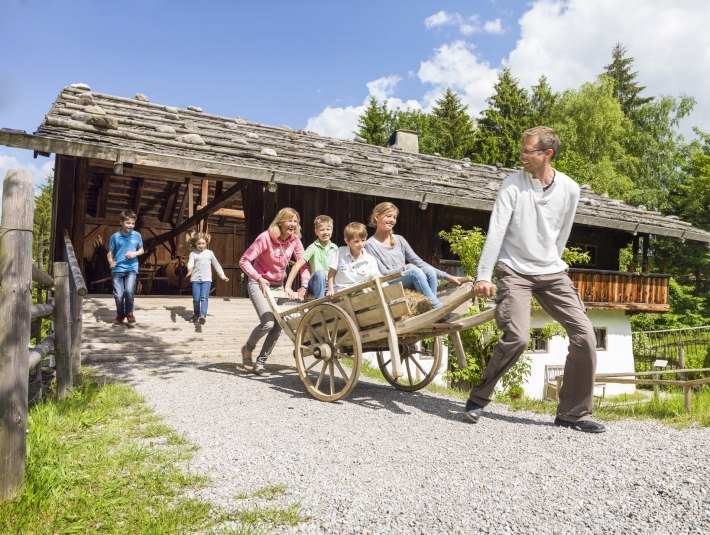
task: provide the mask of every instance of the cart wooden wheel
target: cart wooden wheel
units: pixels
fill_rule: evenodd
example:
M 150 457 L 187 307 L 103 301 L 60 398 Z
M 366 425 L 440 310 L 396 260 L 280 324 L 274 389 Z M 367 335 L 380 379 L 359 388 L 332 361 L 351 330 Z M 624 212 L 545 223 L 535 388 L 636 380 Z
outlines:
M 423 343 L 409 345 L 400 343 L 399 348 L 401 357 L 403 376 L 396 379 L 392 374 L 392 361 L 383 351 L 377 351 L 377 358 L 380 369 L 385 379 L 397 389 L 407 391 L 414 391 L 424 388 L 435 378 L 440 366 L 443 350 L 443 344 L 442 337 L 435 337 L 429 347 L 424 347 Z
M 329 303 L 325 303 L 314 306 L 306 313 L 299 323 L 296 333 L 294 354 L 299 375 L 308 392 L 314 397 L 323 401 L 335 401 L 343 398 L 351 392 L 358 380 L 361 368 L 362 356 L 362 345 L 357 325 L 349 315 L 339 306 Z

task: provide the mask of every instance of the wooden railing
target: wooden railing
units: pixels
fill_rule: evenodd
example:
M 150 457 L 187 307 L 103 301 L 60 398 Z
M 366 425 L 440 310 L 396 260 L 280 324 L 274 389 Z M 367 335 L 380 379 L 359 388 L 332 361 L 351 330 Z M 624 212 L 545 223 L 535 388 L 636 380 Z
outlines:
M 64 262 L 53 262 L 53 277 L 43 272 L 32 263 L 33 222 L 34 214 L 34 187 L 28 171 L 9 170 L 3 184 L 2 219 L 0 229 L 0 500 L 12 497 L 22 487 L 25 470 L 29 372 L 36 368 L 41 386 L 41 361 L 53 350 L 56 360 L 57 397 L 62 399 L 79 373 L 81 362 L 81 321 L 83 298 L 87 291 L 68 233 L 64 232 Z M 52 319 L 54 332 L 41 340 L 41 322 L 46 316 Z M 37 284 L 38 303 L 32 304 L 32 282 Z M 37 341 L 34 347 L 29 348 L 31 333 Z
M 619 309 L 642 312 L 664 312 L 669 309 L 668 300 L 668 292 L 670 275 L 645 273 L 637 273 L 571 268 L 570 275 L 583 300 L 588 306 L 598 308 Z

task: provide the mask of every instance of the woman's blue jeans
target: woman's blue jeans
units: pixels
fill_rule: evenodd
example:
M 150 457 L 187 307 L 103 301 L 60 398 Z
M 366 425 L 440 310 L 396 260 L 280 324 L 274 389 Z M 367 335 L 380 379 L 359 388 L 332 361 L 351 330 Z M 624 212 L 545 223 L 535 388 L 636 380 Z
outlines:
M 436 295 L 437 281 L 437 274 L 433 267 L 427 266 L 423 269 L 413 265 L 409 265 L 404 271 L 402 277 L 390 281 L 390 285 L 396 282 L 402 282 L 404 288 L 414 289 L 427 297 L 434 308 L 438 308 L 443 305 L 438 299 Z
M 116 305 L 116 316 L 123 318 L 129 313 L 133 313 L 134 309 L 134 295 L 136 283 L 137 272 L 133 271 L 127 272 L 112 272 L 113 293 Z
M 211 286 L 211 281 L 192 281 L 193 306 L 193 311 L 195 316 L 201 316 L 206 318 L 208 307 L 208 299 Z

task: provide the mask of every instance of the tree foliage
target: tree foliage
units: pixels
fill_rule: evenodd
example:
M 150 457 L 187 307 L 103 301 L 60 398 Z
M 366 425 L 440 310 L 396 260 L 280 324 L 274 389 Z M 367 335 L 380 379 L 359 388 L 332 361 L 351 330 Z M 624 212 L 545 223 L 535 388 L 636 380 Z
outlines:
M 632 127 L 613 95 L 611 79 L 601 76 L 597 81 L 584 84 L 579 90 L 567 90 L 557 100 L 551 111 L 550 126 L 555 129 L 563 141 L 561 149 L 556 161 L 556 166 L 582 184 L 589 184 L 596 193 L 606 193 L 613 198 L 624 198 L 627 192 L 633 188 L 634 182 L 624 171 L 625 167 L 624 162 L 630 158 L 622 142 Z
M 474 131 L 474 122 L 467 112 L 467 106 L 463 104 L 459 95 L 447 88 L 443 96 L 436 101 L 432 110 L 431 125 L 432 133 L 435 139 L 434 144 L 435 151 L 445 157 L 456 159 L 460 159 L 464 157 L 471 151 Z
M 606 65 L 604 73 L 612 80 L 613 86 L 613 95 L 618 101 L 623 111 L 627 117 L 633 119 L 638 108 L 652 101 L 653 97 L 643 97 L 639 95 L 646 87 L 638 84 L 636 80 L 638 73 L 632 70 L 635 58 L 626 56 L 627 50 L 621 43 L 617 42 L 612 51 L 612 60 L 610 64 Z
M 39 191 L 35 195 L 35 209 L 33 229 L 33 259 L 36 264 L 45 271 L 48 264 L 49 256 L 50 236 L 52 212 L 53 192 L 53 176 L 48 176 L 44 184 L 39 187 Z
M 522 132 L 531 126 L 533 113 L 530 98 L 527 92 L 512 75 L 509 68 L 505 68 L 499 75 L 497 82 L 494 87 L 494 94 L 487 99 L 488 108 L 482 111 L 478 124 L 476 135 L 474 152 L 471 157 L 474 161 L 486 164 L 495 164 L 499 163 L 507 167 L 513 167 L 519 163 L 519 153 L 522 141 Z M 538 104 L 541 113 L 545 112 L 550 103 L 549 95 L 540 93 L 536 95 L 542 99 Z M 539 91 L 547 91 L 543 84 Z
M 358 119 L 358 129 L 354 133 L 358 136 L 366 140 L 367 143 L 380 146 L 386 145 L 393 131 L 394 114 L 388 109 L 386 103 L 380 104 L 375 97 L 370 97 L 368 105 L 364 112 Z

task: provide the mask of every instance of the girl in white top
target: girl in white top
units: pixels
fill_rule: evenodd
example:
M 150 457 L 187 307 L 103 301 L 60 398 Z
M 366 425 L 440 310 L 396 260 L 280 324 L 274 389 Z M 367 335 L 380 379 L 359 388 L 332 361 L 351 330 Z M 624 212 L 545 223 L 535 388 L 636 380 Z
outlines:
M 200 232 L 196 232 L 188 235 L 187 239 L 192 248 L 189 256 L 187 277 L 190 277 L 193 296 L 193 315 L 189 321 L 193 323 L 198 322 L 203 325 L 206 321 L 209 293 L 211 288 L 212 276 L 211 268 L 214 267 L 221 279 L 225 282 L 229 281 L 212 251 L 207 248 L 210 238 L 208 234 Z
M 330 259 L 328 278 L 328 289 L 325 295 L 330 296 L 340 290 L 380 275 L 377 263 L 374 257 L 365 250 L 365 246 L 367 239 L 367 229 L 362 223 L 352 222 L 344 228 L 344 239 L 347 245 L 339 247 L 337 255 Z

